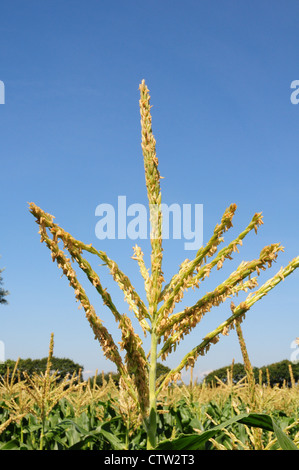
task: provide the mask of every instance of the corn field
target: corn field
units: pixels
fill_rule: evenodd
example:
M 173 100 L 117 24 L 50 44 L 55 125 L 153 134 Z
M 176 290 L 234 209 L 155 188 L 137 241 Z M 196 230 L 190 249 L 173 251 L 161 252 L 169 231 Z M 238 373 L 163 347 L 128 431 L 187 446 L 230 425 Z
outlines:
M 117 386 L 110 375 L 109 381 L 104 379 L 104 372 L 101 386 L 97 385 L 96 380 L 81 381 L 70 376 L 59 380 L 57 373 L 51 370 L 51 358 L 53 351 L 53 336 L 52 336 L 46 373 L 21 377 L 16 364 L 14 370 L 8 370 L 0 384 L 0 450 L 145 450 L 147 446 L 147 433 L 142 421 L 139 408 L 131 397 L 122 381 Z M 219 380 L 217 386 L 209 386 L 204 383 L 198 384 L 191 378 L 189 384 L 177 383 L 160 393 L 157 400 L 157 432 L 159 444 L 156 449 L 219 450 L 265 450 L 292 449 L 299 445 L 299 388 L 293 381 L 291 387 L 272 387 L 261 382 L 254 384 L 254 413 L 250 412 L 252 408 L 252 390 L 246 376 L 236 383 L 233 380 L 233 366 L 227 369 L 227 382 Z
M 187 259 L 180 264 L 178 271 L 166 283 L 162 268 L 163 253 L 162 242 L 162 201 L 156 144 L 153 133 L 149 90 L 143 80 L 140 86 L 141 143 L 144 165 L 146 189 L 150 211 L 151 241 L 150 267 L 146 266 L 143 252 L 137 244 L 134 248 L 133 258 L 137 263 L 144 282 L 145 298 L 135 290 L 130 279 L 106 253 L 77 239 L 54 222 L 54 217 L 32 202 L 28 207 L 39 227 L 40 240 L 50 250 L 52 259 L 66 277 L 106 358 L 114 363 L 120 376 L 120 387 L 116 390 L 111 381 L 100 387 L 77 381 L 73 378 L 57 383 L 51 369 L 51 354 L 49 354 L 49 367 L 44 376 L 18 377 L 17 369 L 7 374 L 1 385 L 1 448 L 79 449 L 176 449 L 255 449 L 298 448 L 298 387 L 278 390 L 265 388 L 255 383 L 242 331 L 241 324 L 250 309 L 299 266 L 299 255 L 259 287 L 258 278 L 261 272 L 270 268 L 284 248 L 278 242 L 264 247 L 256 259 L 244 262 L 211 292 L 202 292 L 195 304 L 176 311 L 177 304 L 182 302 L 185 292 L 190 289 L 202 291 L 205 278 L 214 270 L 218 270 L 239 251 L 247 234 L 263 225 L 262 213 L 255 213 L 247 226 L 235 239 L 221 249 L 225 234 L 230 229 L 237 207 L 235 203 L 229 205 L 208 242 L 199 249 L 192 260 Z M 179 386 L 182 369 L 193 369 L 197 359 L 208 353 L 210 347 L 235 329 L 244 360 L 246 376 L 242 382 L 233 385 L 232 380 L 213 389 L 200 385 Z M 228 299 L 252 290 L 238 306 L 231 302 L 229 316 L 190 350 L 174 368 L 162 378 L 157 378 L 157 361 L 164 361 L 212 309 L 222 304 Z M 74 266 L 75 262 L 96 290 L 121 331 L 122 339 L 119 347 L 91 303 L 83 286 L 79 281 Z M 84 257 L 84 252 L 92 255 L 107 267 L 115 282 L 121 290 L 132 314 L 120 313 L 97 273 Z M 142 338 L 135 331 L 133 321 L 137 322 L 151 342 L 149 351 L 144 350 Z

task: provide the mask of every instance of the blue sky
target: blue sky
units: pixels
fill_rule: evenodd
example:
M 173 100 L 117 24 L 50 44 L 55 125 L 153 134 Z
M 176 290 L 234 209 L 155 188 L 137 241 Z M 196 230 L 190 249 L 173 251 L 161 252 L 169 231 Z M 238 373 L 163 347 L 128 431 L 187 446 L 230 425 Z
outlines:
M 286 248 L 272 268 L 261 276 L 262 283 L 298 255 L 298 146 L 299 106 L 291 103 L 291 81 L 299 79 L 298 54 L 298 1 L 187 1 L 167 0 L 145 3 L 134 0 L 118 1 L 15 0 L 2 2 L 0 30 L 0 79 L 5 83 L 5 105 L 0 105 L 1 193 L 0 267 L 4 268 L 4 287 L 10 291 L 9 305 L 0 307 L 0 339 L 5 345 L 5 358 L 39 358 L 47 355 L 50 335 L 54 331 L 56 357 L 69 357 L 83 365 L 87 375 L 97 370 L 115 370 L 113 364 L 105 360 L 82 311 L 78 310 L 72 290 L 51 259 L 49 250 L 39 241 L 38 228 L 26 204 L 32 201 L 56 217 L 56 222 L 76 237 L 106 252 L 132 280 L 133 285 L 143 294 L 143 285 L 136 261 L 131 260 L 133 240 L 97 240 L 95 208 L 102 203 L 117 205 L 117 196 L 125 195 L 128 203 L 147 204 L 140 139 L 139 84 L 145 78 L 151 94 L 153 129 L 157 143 L 163 203 L 203 204 L 203 226 L 204 244 L 208 241 L 225 208 L 234 203 L 238 205 L 233 228 L 225 236 L 227 243 L 245 228 L 255 212 L 263 212 L 265 222 L 257 234 L 248 235 L 239 254 L 201 285 L 200 291 L 185 297 L 184 307 L 215 287 L 243 260 L 255 259 L 266 244 L 279 242 Z M 243 330 L 252 364 L 259 366 L 290 358 L 292 342 L 298 334 L 298 290 L 299 272 L 295 272 L 248 312 Z M 236 335 L 232 333 L 210 349 L 207 356 L 197 361 L 196 375 L 242 360 Z M 230 314 L 229 301 L 210 312 L 166 364 L 173 367 L 178 360 Z M 166 240 L 164 246 L 164 271 L 166 279 L 176 272 L 180 262 L 196 253 L 184 250 L 184 240 Z M 128 311 L 122 295 L 103 266 L 95 259 L 93 265 L 121 311 Z M 119 342 L 114 320 L 86 283 L 84 284 L 98 313 Z M 139 241 L 148 260 L 149 242 Z

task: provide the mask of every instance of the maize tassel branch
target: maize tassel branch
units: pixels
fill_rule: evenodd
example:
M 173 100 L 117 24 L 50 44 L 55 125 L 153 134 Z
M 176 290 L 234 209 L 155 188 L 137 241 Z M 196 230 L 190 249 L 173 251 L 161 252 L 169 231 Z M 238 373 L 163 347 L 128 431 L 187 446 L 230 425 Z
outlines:
M 179 312 L 174 312 L 176 304 L 182 301 L 185 290 L 197 288 L 209 276 L 213 268 L 221 269 L 225 260 L 232 259 L 234 253 L 239 251 L 238 246 L 242 246 L 244 238 L 253 230 L 257 233 L 258 227 L 263 224 L 261 213 L 256 213 L 246 228 L 231 242 L 219 251 L 219 245 L 224 242 L 224 234 L 233 226 L 232 221 L 238 206 L 232 204 L 227 208 L 207 244 L 199 249 L 192 260 L 186 259 L 181 265 L 177 273 L 166 284 L 163 277 L 162 264 L 163 253 L 162 244 L 162 221 L 160 177 L 156 152 L 156 143 L 152 130 L 152 122 L 149 90 L 143 80 L 140 86 L 141 144 L 143 156 L 147 194 L 150 211 L 151 237 L 151 248 L 150 269 L 146 267 L 141 249 L 136 244 L 132 258 L 137 261 L 144 284 L 147 303 L 139 296 L 129 279 L 106 253 L 76 239 L 54 222 L 54 217 L 45 212 L 34 203 L 29 203 L 29 209 L 38 224 L 42 242 L 50 249 L 52 258 L 67 278 L 74 291 L 76 299 L 84 309 L 86 317 L 101 347 L 106 358 L 113 362 L 121 375 L 121 382 L 137 405 L 144 422 L 148 438 L 147 449 L 153 449 L 157 444 L 157 435 L 156 406 L 158 394 L 173 381 L 179 380 L 182 369 L 194 366 L 198 356 L 206 354 L 211 345 L 218 342 L 220 334 L 227 335 L 230 330 L 240 325 L 249 309 L 279 283 L 299 267 L 299 257 L 292 260 L 286 267 L 279 270 L 276 275 L 250 294 L 237 307 L 231 302 L 231 315 L 208 335 L 183 358 L 177 367 L 173 369 L 161 380 L 156 378 L 157 359 L 163 360 L 175 350 L 180 341 L 196 327 L 206 313 L 226 300 L 242 291 L 255 290 L 258 286 L 258 276 L 275 262 L 282 247 L 277 243 L 264 247 L 257 259 L 241 263 L 237 269 L 223 282 L 212 291 L 202 294 L 195 304 Z M 141 338 L 135 332 L 131 318 L 126 314 L 120 313 L 112 300 L 111 296 L 103 286 L 99 276 L 83 256 L 83 252 L 87 252 L 101 259 L 124 294 L 124 298 L 143 330 L 145 336 L 150 335 L 150 351 L 146 355 Z M 102 298 L 104 304 L 111 312 L 121 332 L 121 343 L 117 345 L 92 306 L 83 287 L 78 280 L 72 263 L 76 263 Z M 121 351 L 125 351 L 125 356 L 122 360 Z M 71 258 L 65 255 L 66 250 Z M 63 250 L 59 245 L 62 241 Z M 254 272 L 257 276 L 251 277 Z

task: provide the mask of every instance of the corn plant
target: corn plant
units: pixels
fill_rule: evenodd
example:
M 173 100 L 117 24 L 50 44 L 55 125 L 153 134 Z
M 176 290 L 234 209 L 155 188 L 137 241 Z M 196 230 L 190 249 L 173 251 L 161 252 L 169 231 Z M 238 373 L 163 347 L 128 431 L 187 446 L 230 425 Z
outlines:
M 147 448 L 151 449 L 157 447 L 157 398 L 159 393 L 172 382 L 176 381 L 184 368 L 193 367 L 198 356 L 206 354 L 212 344 L 218 343 L 220 334 L 225 335 L 244 319 L 246 313 L 252 306 L 299 266 L 299 257 L 292 260 L 286 267 L 279 270 L 277 274 L 258 288 L 257 276 L 275 261 L 283 247 L 278 243 L 267 246 L 262 250 L 258 258 L 248 262 L 243 261 L 229 277 L 212 291 L 206 293 L 193 305 L 174 313 L 176 304 L 180 302 L 188 289 L 198 287 L 214 268 L 220 270 L 226 259 L 232 259 L 232 254 L 237 251 L 246 235 L 253 230 L 257 232 L 258 228 L 263 222 L 261 213 L 256 213 L 245 229 L 231 242 L 219 251 L 219 246 L 224 240 L 223 234 L 232 227 L 232 220 L 236 210 L 236 205 L 232 204 L 226 209 L 219 224 L 217 224 L 209 241 L 199 249 L 192 260 L 187 259 L 181 264 L 177 273 L 166 283 L 162 271 L 162 219 L 160 177 L 156 152 L 156 143 L 152 130 L 152 121 L 149 91 L 143 79 L 140 85 L 141 143 L 143 155 L 147 193 L 150 211 L 151 235 L 150 239 L 151 247 L 150 268 L 146 266 L 144 255 L 139 246 L 135 245 L 133 257 L 137 262 L 144 281 L 146 301 L 137 293 L 128 277 L 108 255 L 92 246 L 76 239 L 54 222 L 54 217 L 44 211 L 32 202 L 28 207 L 38 223 L 42 242 L 50 249 L 52 257 L 69 281 L 70 285 L 74 290 L 76 299 L 84 309 L 86 317 L 107 358 L 114 363 L 129 394 L 139 408 L 147 433 Z M 156 373 L 157 360 L 162 361 L 175 350 L 180 341 L 196 327 L 206 313 L 241 291 L 256 289 L 237 305 L 231 304 L 231 313 L 226 320 L 204 337 L 202 341 L 183 357 L 179 364 L 157 382 Z M 83 256 L 84 252 L 95 255 L 107 266 L 114 280 L 123 292 L 126 300 L 142 328 L 145 335 L 150 337 L 150 348 L 149 355 L 145 352 L 141 338 L 135 331 L 130 317 L 119 312 L 107 290 L 103 287 L 99 276 Z M 105 305 L 109 308 L 122 333 L 120 349 L 94 309 L 82 285 L 78 280 L 72 262 L 76 262 L 101 296 Z M 121 357 L 121 350 L 125 351 L 125 357 Z M 257 277 L 251 277 L 254 272 Z

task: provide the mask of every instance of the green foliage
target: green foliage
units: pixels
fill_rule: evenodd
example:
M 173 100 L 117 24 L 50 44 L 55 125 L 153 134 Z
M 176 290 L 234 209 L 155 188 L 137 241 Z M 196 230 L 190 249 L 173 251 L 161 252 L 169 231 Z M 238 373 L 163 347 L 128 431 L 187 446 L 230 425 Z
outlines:
M 256 383 L 260 380 L 260 372 L 263 384 L 268 384 L 268 377 L 270 381 L 269 385 L 273 386 L 276 385 L 281 386 L 284 384 L 291 386 L 291 381 L 289 367 L 291 364 L 295 382 L 299 381 L 299 363 L 295 364 L 287 360 L 283 360 L 260 368 L 253 367 L 253 371 Z M 226 366 L 213 371 L 205 377 L 206 384 L 213 384 L 217 385 L 217 376 L 222 382 L 226 383 L 227 379 L 227 369 L 231 370 L 231 366 Z M 246 372 L 243 364 L 239 363 L 233 364 L 233 383 L 236 383 L 246 376 Z
M 157 378 L 161 377 L 170 372 L 171 370 L 170 368 L 159 362 L 157 362 L 157 366 L 156 373 Z
M 223 430 L 235 423 L 241 423 L 248 426 L 257 427 L 268 431 L 275 432 L 277 440 L 282 450 L 298 450 L 298 449 L 293 442 L 281 429 L 277 424 L 269 415 L 258 414 L 242 413 L 244 414 L 239 414 L 219 425 L 215 426 L 211 429 L 204 432 L 198 435 L 194 434 L 181 436 L 173 440 L 166 440 L 158 445 L 156 449 L 163 450 L 202 450 L 209 439 L 214 438 L 223 432 Z
M 83 371 L 83 366 L 80 365 L 67 358 L 61 358 L 51 357 L 51 370 L 57 371 L 61 380 L 68 375 L 72 375 L 75 374 L 76 376 Z M 17 369 L 21 374 L 22 377 L 22 372 L 26 372 L 30 376 L 35 372 L 39 374 L 41 372 L 45 373 L 47 366 L 48 357 L 45 357 L 41 359 L 33 359 L 29 358 L 25 359 L 19 359 Z M 6 374 L 8 367 L 12 371 L 16 365 L 16 361 L 7 359 L 4 363 L 0 364 L 0 376 Z
M 289 365 L 291 365 L 294 377 L 295 382 L 299 382 L 299 363 L 295 364 L 288 360 L 284 360 L 279 362 L 271 364 L 267 366 L 262 367 L 261 370 L 263 373 L 263 377 L 267 378 L 266 377 L 266 369 L 268 369 L 270 378 L 270 385 L 273 386 L 276 384 L 282 386 L 284 382 L 289 386 L 291 386 L 291 382 L 289 369 Z
M 211 439 L 218 445 L 229 450 L 253 450 L 254 447 L 250 440 L 250 429 L 259 428 L 264 445 L 270 450 L 282 449 L 287 450 L 298 450 L 293 440 L 299 430 L 299 424 L 294 425 L 294 420 L 279 413 L 271 415 L 260 413 L 248 413 L 244 411 L 245 405 L 241 401 L 237 414 L 234 408 L 231 397 L 221 406 L 213 401 L 206 404 L 195 403 L 191 408 L 185 399 L 180 399 L 174 404 L 159 404 L 157 416 L 157 450 L 211 450 L 216 448 Z M 0 450 L 40 450 L 41 435 L 43 439 L 43 450 L 146 450 L 146 432 L 142 424 L 131 431 L 129 441 L 127 441 L 127 422 L 117 411 L 111 399 L 103 401 L 98 400 L 78 415 L 72 403 L 63 397 L 52 410 L 42 428 L 42 424 L 33 414 L 29 413 L 20 420 L 11 422 L 0 435 Z M 9 417 L 9 411 L 0 404 L 0 427 Z M 288 434 L 283 430 L 289 429 Z
M 3 273 L 3 268 L 1 271 L 0 269 L 0 304 L 7 304 L 7 301 L 6 296 L 10 293 L 6 290 L 5 290 L 1 287 L 3 283 L 3 279 L 1 275 L 2 271 Z

